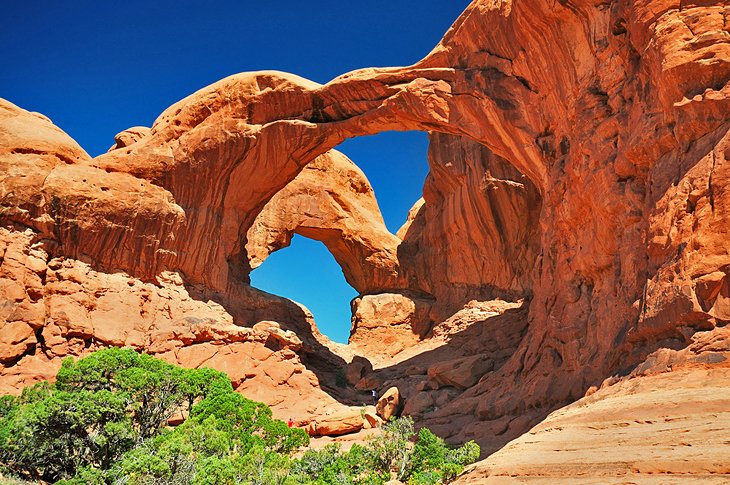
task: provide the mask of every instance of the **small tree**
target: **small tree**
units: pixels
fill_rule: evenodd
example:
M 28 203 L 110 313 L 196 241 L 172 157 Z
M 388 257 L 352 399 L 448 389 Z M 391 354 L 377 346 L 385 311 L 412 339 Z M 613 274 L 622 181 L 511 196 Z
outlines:
M 259 441 L 271 448 L 290 450 L 309 440 L 302 431 L 293 432 L 283 422 L 272 420 L 270 409 L 261 403 L 254 403 L 233 392 L 230 381 L 225 374 L 211 369 L 184 369 L 147 355 L 141 355 L 130 349 L 108 348 L 76 361 L 70 358 L 63 361 L 54 385 L 44 383 L 28 388 L 17 398 L 7 396 L 0 398 L 0 460 L 9 470 L 31 478 L 51 481 L 75 477 L 83 471 L 88 478 L 91 470 L 109 470 L 114 464 L 117 475 L 124 474 L 133 482 L 144 483 L 171 480 L 189 484 L 194 475 L 194 465 L 202 455 L 224 456 L 249 441 L 244 447 L 249 448 Z M 192 411 L 195 401 L 202 398 L 197 418 L 178 433 L 163 432 L 168 419 L 185 404 Z M 206 421 L 207 414 L 212 409 L 218 409 L 218 418 Z M 234 408 L 243 402 L 244 410 Z M 192 442 L 200 443 L 196 449 Z
M 194 401 L 214 390 L 232 391 L 230 381 L 225 374 L 211 369 L 184 369 L 145 354 L 139 354 L 131 349 L 109 348 L 98 351 L 83 359 L 76 361 L 70 358 L 64 360 L 57 376 L 56 388 L 67 391 L 86 390 L 108 390 L 126 398 L 134 412 L 133 419 L 140 439 L 146 439 L 156 434 L 162 425 L 185 403 L 191 408 Z
M 106 390 L 99 391 L 55 392 L 38 401 L 20 404 L 10 420 L 3 420 L 3 441 L 1 445 L 6 466 L 15 472 L 24 474 L 36 480 L 42 479 L 49 481 L 73 477 L 82 466 L 108 467 L 134 445 L 135 435 L 126 408 L 126 400 Z
M 382 426 L 382 434 L 372 439 L 368 444 L 368 448 L 371 461 L 376 468 L 381 471 L 387 473 L 394 472 L 397 479 L 401 480 L 405 477 L 409 467 L 411 456 L 411 445 L 410 440 L 414 433 L 414 422 L 410 416 L 405 416 L 391 421 Z

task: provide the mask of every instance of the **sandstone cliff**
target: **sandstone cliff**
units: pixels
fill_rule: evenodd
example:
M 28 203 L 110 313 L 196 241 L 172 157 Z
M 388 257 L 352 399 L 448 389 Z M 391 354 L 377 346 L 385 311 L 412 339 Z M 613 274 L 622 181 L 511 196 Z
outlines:
M 164 111 L 151 127 L 120 134 L 111 152 L 93 159 L 48 120 L 3 101 L 0 107 L 0 287 L 3 334 L 0 381 L 6 390 L 51 374 L 61 355 L 79 355 L 99 345 L 132 345 L 189 365 L 214 365 L 235 375 L 240 390 L 255 389 L 259 362 L 276 362 L 266 374 L 272 394 L 258 397 L 284 410 L 292 388 L 298 397 L 324 387 L 298 412 L 313 417 L 320 401 L 354 403 L 361 397 L 351 389 L 336 389 L 331 383 L 357 351 L 374 360 L 377 370 L 358 364 L 359 387 L 400 383 L 409 409 L 454 441 L 476 437 L 490 452 L 610 376 L 627 374 L 659 348 L 678 351 L 691 345 L 697 331 L 716 336 L 730 320 L 730 193 L 730 12 L 722 1 L 543 2 L 475 0 L 430 54 L 413 66 L 351 72 L 322 85 L 280 72 L 239 73 L 200 90 Z M 338 348 L 319 335 L 305 308 L 249 287 L 249 270 L 295 233 L 325 241 L 361 295 L 354 303 L 353 349 Z M 429 175 L 422 198 L 397 236 L 386 233 L 365 177 L 332 149 L 346 138 L 395 129 L 430 132 Z M 392 347 L 382 348 L 383 336 L 397 334 Z
M 665 349 L 654 354 L 627 377 L 607 379 L 598 390 L 591 388 L 587 397 L 554 412 L 538 425 L 485 460 L 471 467 L 457 482 L 479 484 L 511 481 L 540 484 L 669 483 L 727 484 L 730 468 L 726 457 L 727 431 L 730 421 L 730 374 L 729 329 L 725 328 L 714 332 L 699 332 L 693 337 L 691 345 L 679 352 Z

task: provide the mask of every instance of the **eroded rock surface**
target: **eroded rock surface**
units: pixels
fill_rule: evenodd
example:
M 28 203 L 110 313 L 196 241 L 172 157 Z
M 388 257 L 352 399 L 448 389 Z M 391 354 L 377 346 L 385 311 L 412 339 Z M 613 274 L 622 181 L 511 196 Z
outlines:
M 327 374 L 317 374 L 302 363 L 302 355 L 314 351 L 311 338 L 307 346 L 292 330 L 284 330 L 277 321 L 261 321 L 250 327 L 235 325 L 235 305 L 222 306 L 213 294 L 208 298 L 194 288 L 185 286 L 179 274 L 162 272 L 155 283 L 146 283 L 122 273 L 101 273 L 81 261 L 61 257 L 51 258 L 38 242 L 33 242 L 36 235 L 33 230 L 17 228 L 0 228 L 0 288 L 3 293 L 0 315 L 4 324 L 0 336 L 3 367 L 0 371 L 0 393 L 18 393 L 23 387 L 42 380 L 52 380 L 64 357 L 80 357 L 107 346 L 129 347 L 186 367 L 212 367 L 227 373 L 236 389 L 252 398 L 267 402 L 282 419 L 292 416 L 304 424 L 339 403 L 322 389 L 335 379 Z M 312 321 L 297 306 L 292 304 L 287 320 Z M 253 300 L 262 305 L 267 295 L 239 293 L 240 301 Z
M 469 470 L 455 483 L 531 483 L 540 484 L 561 483 L 574 484 L 629 483 L 653 484 L 668 483 L 727 483 L 730 478 L 730 466 L 727 460 L 727 429 L 730 424 L 730 353 L 727 345 L 730 331 L 723 329 L 715 335 L 698 335 L 691 346 L 681 353 L 674 352 L 669 368 L 658 363 L 664 358 L 654 355 L 629 377 L 609 379 L 594 393 L 549 415 L 543 422 Z
M 429 333 L 432 325 L 430 314 L 432 300 L 425 299 L 397 293 L 381 293 L 373 295 L 365 295 L 352 301 L 353 312 L 350 342 L 357 350 L 374 362 L 389 362 L 395 354 L 414 345 Z
M 296 232 L 325 241 L 361 294 L 353 339 L 363 349 L 374 348 L 390 328 L 405 329 L 392 349 L 383 351 L 372 372 L 362 365 L 356 389 L 399 387 L 406 406 L 434 430 L 454 441 L 477 438 L 489 453 L 612 375 L 627 374 L 650 357 L 672 366 L 675 354 L 694 345 L 693 335 L 723 328 L 730 320 L 730 193 L 730 14 L 723 2 L 633 1 L 606 3 L 475 0 L 430 54 L 413 66 L 354 71 L 323 85 L 280 72 L 239 73 L 204 88 L 165 110 L 152 126 L 117 142 L 120 147 L 93 159 L 47 119 L 3 101 L 0 105 L 0 177 L 2 361 L 1 384 L 7 389 L 51 375 L 63 355 L 82 355 L 100 345 L 131 345 L 188 365 L 213 365 L 230 373 L 239 388 L 287 413 L 315 416 L 317 404 L 286 408 L 302 395 L 356 404 L 363 395 L 335 384 L 340 373 L 345 384 L 347 364 L 317 332 L 307 311 L 292 302 L 256 291 L 247 284 L 249 269 Z M 430 175 L 422 198 L 397 236 L 387 235 L 362 175 L 332 150 L 346 138 L 391 130 L 428 130 Z M 472 363 L 465 382 L 429 378 L 429 368 L 461 357 Z M 385 294 L 404 303 L 394 312 L 375 302 Z M 404 299 L 427 302 L 427 318 L 407 304 Z M 332 175 L 317 173 L 317 167 L 331 167 Z M 724 365 L 708 357 L 707 368 Z M 727 340 L 713 343 L 724 353 Z

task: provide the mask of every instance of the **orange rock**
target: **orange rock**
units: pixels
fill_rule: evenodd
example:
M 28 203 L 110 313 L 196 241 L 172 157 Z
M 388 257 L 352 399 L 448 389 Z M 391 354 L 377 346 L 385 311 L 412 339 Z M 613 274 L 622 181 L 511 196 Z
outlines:
M 3 327 L 0 336 L 0 358 L 3 361 L 11 361 L 25 354 L 30 348 L 34 347 L 37 342 L 32 327 L 24 322 L 15 321 L 6 323 Z
M 311 422 L 306 429 L 307 433 L 311 436 L 334 436 L 356 432 L 362 429 L 364 424 L 364 419 L 360 408 L 348 408 L 326 416 L 322 416 Z
M 364 429 L 373 428 L 378 428 L 383 424 L 383 420 L 378 416 L 377 410 L 375 406 L 365 406 L 362 411 L 363 418 L 364 422 Z
M 289 245 L 292 237 L 295 233 L 324 243 L 340 265 L 349 284 L 361 292 L 379 291 L 385 288 L 398 288 L 405 284 L 399 280 L 398 271 L 397 248 L 401 241 L 387 230 L 378 206 L 373 190 L 363 172 L 343 154 L 334 149 L 312 160 L 291 182 L 273 196 L 256 218 L 247 235 L 246 251 L 251 268 L 256 268 L 273 252 Z
M 367 375 L 373 371 L 372 363 L 367 359 L 361 356 L 355 356 L 347 366 L 345 373 L 346 381 L 351 385 L 356 385 Z
M 377 415 L 387 422 L 399 412 L 401 405 L 400 393 L 397 387 L 388 388 L 377 401 L 376 408 Z
M 119 133 L 115 136 L 115 145 L 111 147 L 108 151 L 114 150 L 127 147 L 138 141 L 144 137 L 150 134 L 150 127 L 135 126 L 127 129 Z
M 714 369 L 687 368 L 680 371 L 626 380 L 602 389 L 564 408 L 554 411 L 544 421 L 485 460 L 476 464 L 454 483 L 479 484 L 514 482 L 579 484 L 613 482 L 619 477 L 623 482 L 652 483 L 657 474 L 665 478 L 675 476 L 692 483 L 723 483 L 730 474 L 730 469 L 722 451 L 730 418 L 730 367 Z
M 494 362 L 490 357 L 483 355 L 475 355 L 477 356 L 466 357 L 438 363 L 428 368 L 428 376 L 430 381 L 435 384 L 435 388 L 446 386 L 452 386 L 458 389 L 465 389 L 472 386 L 477 383 L 482 376 L 494 368 Z
M 431 322 L 428 315 L 430 310 L 430 302 L 425 300 L 394 293 L 383 293 L 374 295 L 366 295 L 356 299 L 352 303 L 354 311 L 350 342 L 355 345 L 358 350 L 371 356 L 392 356 L 400 351 L 413 345 L 426 335 L 431 326 Z
M 280 412 L 316 417 L 324 407 L 362 398 L 348 388 L 327 387 L 352 354 L 364 354 L 377 369 L 356 384 L 399 385 L 406 401 L 427 376 L 405 371 L 467 358 L 465 372 L 453 364 L 448 381 L 463 389 L 422 418 L 454 442 L 473 436 L 493 451 L 553 410 L 583 396 L 588 388 L 637 366 L 638 381 L 685 364 L 709 369 L 724 365 L 726 338 L 695 340 L 699 333 L 719 335 L 730 320 L 728 229 L 730 225 L 730 48 L 724 4 L 718 0 L 681 5 L 669 1 L 559 2 L 475 0 L 428 56 L 412 66 L 354 71 L 323 85 L 274 71 L 236 74 L 204 88 L 166 109 L 147 131 L 120 142 L 125 146 L 93 159 L 46 118 L 0 100 L 0 330 L 9 329 L 0 387 L 18 392 L 19 386 L 53 375 L 63 355 L 81 356 L 103 345 L 127 345 L 165 357 L 229 371 L 240 390 L 259 396 Z M 324 240 L 361 294 L 356 304 L 352 338 L 356 352 L 330 344 L 313 327 L 312 314 L 296 304 L 248 286 L 250 268 L 295 233 Z M 398 236 L 388 236 L 362 173 L 332 149 L 345 139 L 394 129 L 430 131 L 429 175 L 424 192 Z M 238 331 L 262 321 L 279 323 L 269 331 Z M 508 301 L 492 313 L 485 302 Z
M 435 403 L 432 393 L 427 391 L 420 391 L 406 400 L 403 409 L 403 414 L 409 416 L 420 415 L 432 408 Z

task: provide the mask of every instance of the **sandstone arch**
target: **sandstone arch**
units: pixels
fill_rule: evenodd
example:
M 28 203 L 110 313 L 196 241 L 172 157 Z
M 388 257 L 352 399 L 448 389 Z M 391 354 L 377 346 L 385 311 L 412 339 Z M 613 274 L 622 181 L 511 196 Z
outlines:
M 372 188 L 362 171 L 343 154 L 334 149 L 311 161 L 295 178 L 269 200 L 257 217 L 247 233 L 245 251 L 252 269 L 257 267 L 273 252 L 289 245 L 294 233 L 323 242 L 341 267 L 348 283 L 360 293 L 367 293 L 385 289 L 397 289 L 402 287 L 396 250 L 401 240 L 387 230 Z
M 483 156 L 522 172 L 532 184 L 496 176 L 524 186 L 494 205 L 494 214 L 505 220 L 522 209 L 519 193 L 541 204 L 536 229 L 499 231 L 504 249 L 524 248 L 524 258 L 512 252 L 510 264 L 492 260 L 503 252 L 484 251 L 479 240 L 469 242 L 468 262 L 483 256 L 498 269 L 487 278 L 495 287 L 530 297 L 528 331 L 506 363 L 466 391 L 458 402 L 441 410 L 442 417 L 466 408 L 474 419 L 489 423 L 508 415 L 545 412 L 579 396 L 609 375 L 628 371 L 657 347 L 682 348 L 698 330 L 711 332 L 728 322 L 727 285 L 730 263 L 726 234 L 730 221 L 728 181 L 730 90 L 730 47 L 726 8 L 719 0 L 690 4 L 673 0 L 598 3 L 581 0 L 557 2 L 475 0 L 431 54 L 412 67 L 365 70 L 347 74 L 322 86 L 292 75 L 270 72 L 239 74 L 209 86 L 167 109 L 140 140 L 92 160 L 61 142 L 55 155 L 6 150 L 6 160 L 33 168 L 33 177 L 20 182 L 11 170 L 2 172 L 3 221 L 33 231 L 55 254 L 91 261 L 99 271 L 123 271 L 150 282 L 164 270 L 175 270 L 205 295 L 223 295 L 242 325 L 279 310 L 283 320 L 289 310 L 263 302 L 244 283 L 248 269 L 244 252 L 248 231 L 267 202 L 311 162 L 347 138 L 391 129 L 416 129 L 440 133 L 438 143 L 462 153 L 489 149 Z M 408 268 L 398 256 L 409 286 L 433 286 L 439 275 Z M 448 239 L 431 225 L 415 239 L 438 245 Z M 463 297 L 446 293 L 440 299 L 450 304 Z M 525 219 L 535 220 L 532 203 Z
M 480 125 L 466 122 L 450 123 L 448 116 L 464 117 L 459 112 L 475 111 L 480 102 L 491 106 L 492 101 L 451 93 L 451 83 L 463 82 L 464 73 L 453 69 L 421 69 L 417 68 L 363 73 L 371 76 L 361 79 L 345 76 L 321 87 L 293 76 L 276 73 L 258 73 L 233 76 L 204 89 L 170 108 L 155 122 L 150 135 L 124 150 L 117 150 L 96 158 L 92 164 L 108 172 L 124 172 L 147 178 L 171 191 L 175 200 L 185 211 L 187 221 L 176 241 L 185 241 L 186 250 L 180 252 L 174 243 L 164 250 L 180 254 L 176 264 L 194 278 L 203 274 L 202 267 L 226 268 L 228 263 L 234 266 L 233 271 L 239 278 L 245 270 L 237 266 L 246 232 L 265 203 L 308 163 L 348 137 L 371 134 L 390 129 L 406 130 L 411 129 L 467 132 L 468 125 L 476 129 Z M 201 282 L 219 288 L 227 286 L 227 272 L 206 275 Z M 194 241 L 202 226 L 204 234 L 214 234 L 219 246 L 202 250 L 203 245 Z M 221 181 L 212 189 L 201 184 L 191 187 L 181 182 L 202 177 Z M 525 154 L 538 148 L 525 145 L 517 151 Z M 201 246 L 201 250 L 190 251 L 190 246 Z M 194 234 L 184 228 L 195 227 Z M 532 173 L 541 172 L 539 165 Z

